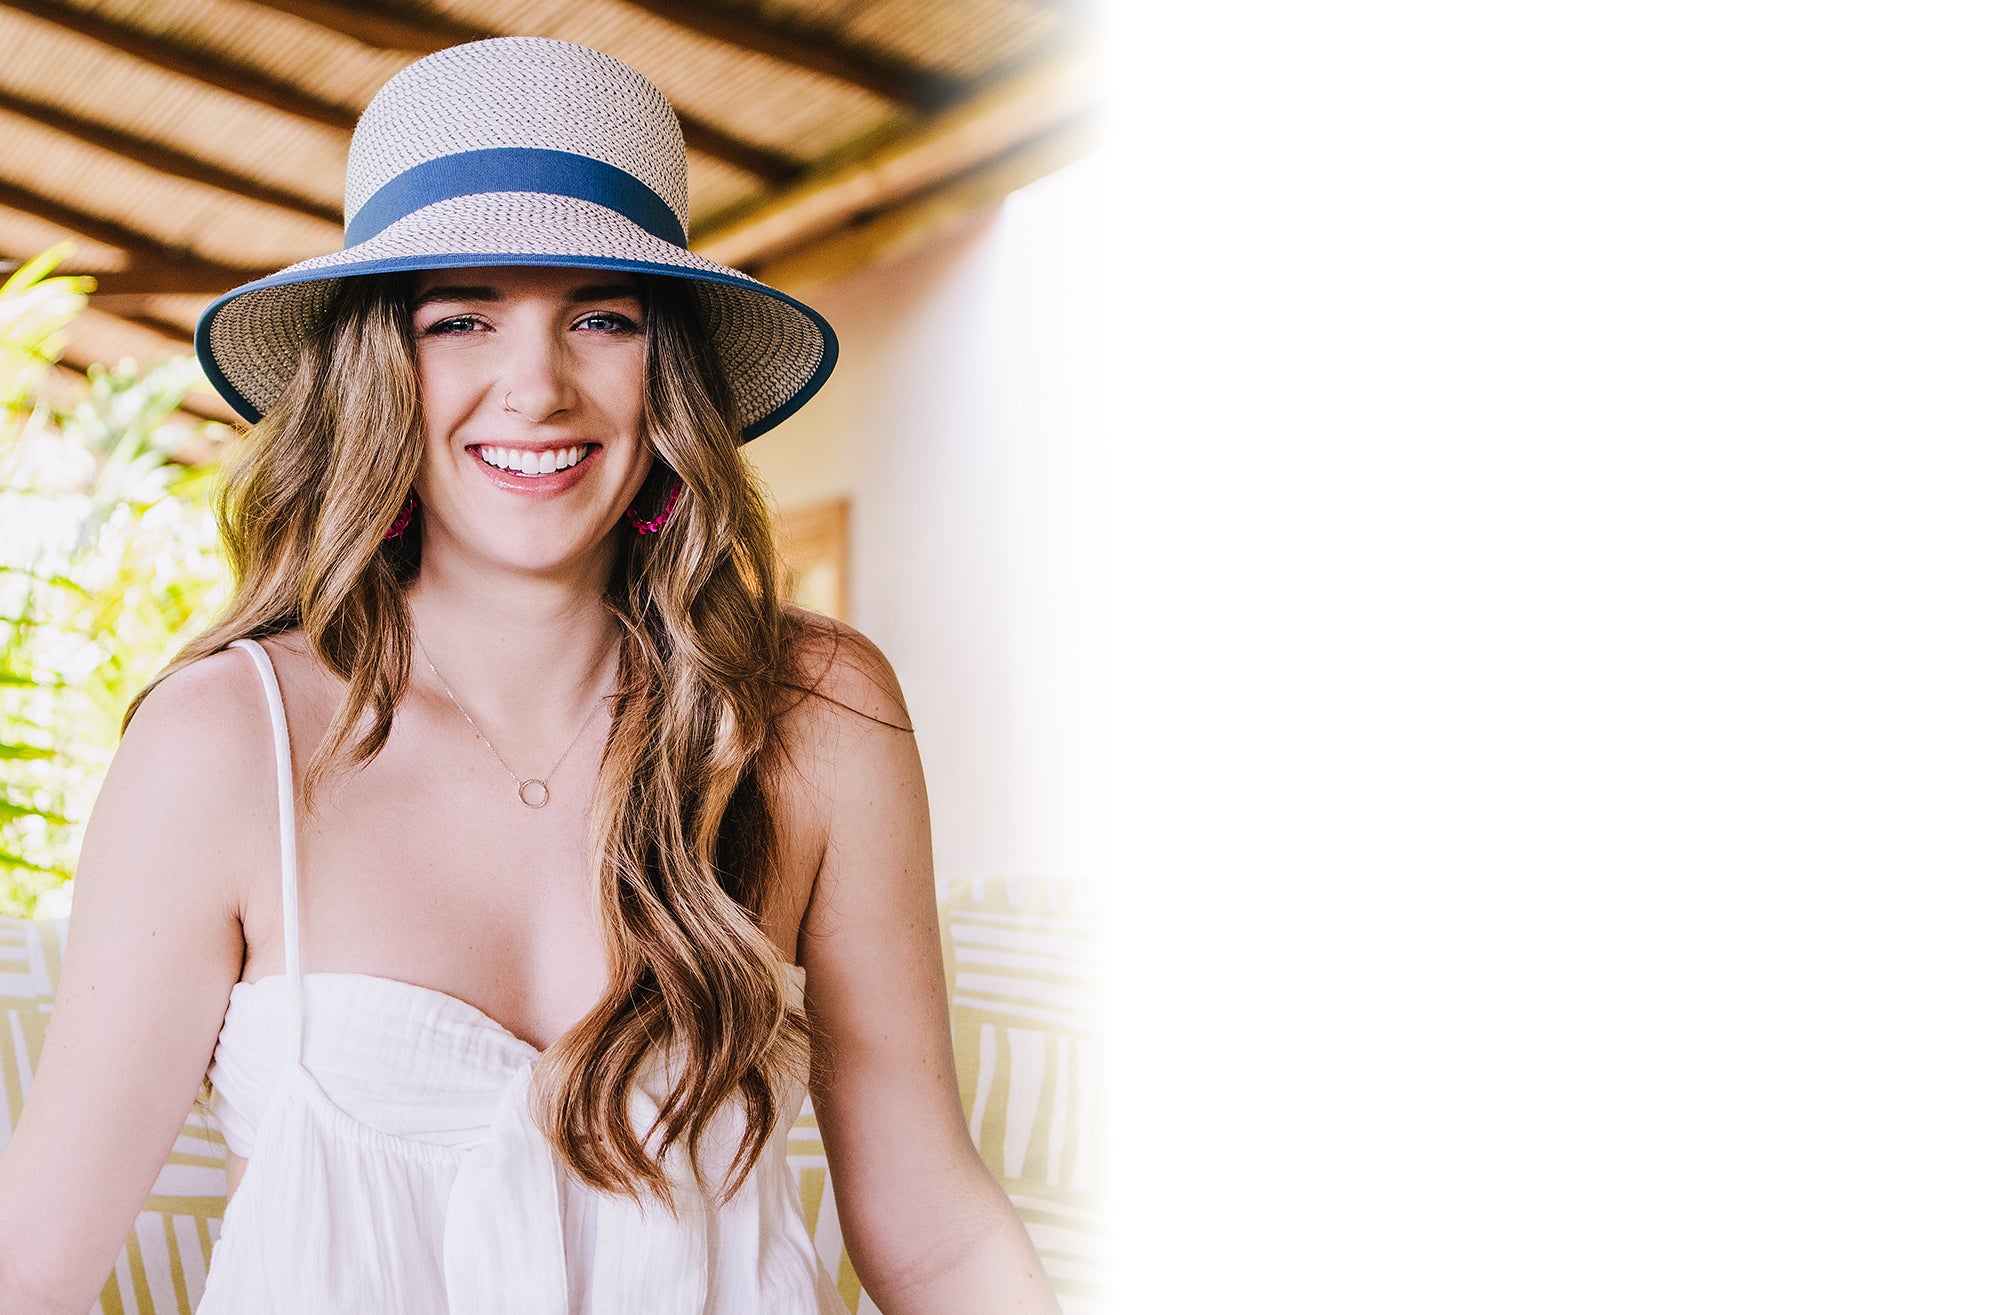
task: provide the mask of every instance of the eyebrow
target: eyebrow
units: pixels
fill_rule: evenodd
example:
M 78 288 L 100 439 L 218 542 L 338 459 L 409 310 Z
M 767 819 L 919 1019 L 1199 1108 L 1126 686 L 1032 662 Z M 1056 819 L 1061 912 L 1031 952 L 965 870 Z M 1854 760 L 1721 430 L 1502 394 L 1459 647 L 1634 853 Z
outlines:
M 410 308 L 412 313 L 431 303 L 438 301 L 494 302 L 506 300 L 504 295 L 495 287 L 479 285 L 442 285 L 429 288 L 415 297 Z M 623 298 L 643 301 L 641 289 L 635 282 L 577 286 L 569 291 L 568 299 L 571 304 L 590 301 L 613 300 Z

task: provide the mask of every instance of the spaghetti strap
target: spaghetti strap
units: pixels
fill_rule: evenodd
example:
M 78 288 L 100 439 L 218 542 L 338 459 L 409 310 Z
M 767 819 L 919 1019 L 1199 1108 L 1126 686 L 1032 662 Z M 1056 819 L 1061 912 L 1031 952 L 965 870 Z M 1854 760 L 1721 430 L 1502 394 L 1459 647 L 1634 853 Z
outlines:
M 227 646 L 246 650 L 257 664 L 271 718 L 276 755 L 283 925 L 290 1006 L 290 1044 L 294 1064 L 304 1066 L 303 1025 L 304 1001 L 299 946 L 296 827 L 290 742 L 282 696 L 273 665 L 260 641 L 241 637 Z

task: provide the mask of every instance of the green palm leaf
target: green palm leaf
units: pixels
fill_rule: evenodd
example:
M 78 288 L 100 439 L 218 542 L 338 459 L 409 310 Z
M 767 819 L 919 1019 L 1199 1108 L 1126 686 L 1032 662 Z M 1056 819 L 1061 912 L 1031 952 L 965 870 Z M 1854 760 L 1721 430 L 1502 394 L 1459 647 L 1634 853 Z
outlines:
M 67 879 L 72 875 L 66 868 L 37 863 L 20 855 L 4 850 L 0 850 L 0 868 L 12 868 L 37 873 L 53 875 Z
M 209 508 L 216 466 L 183 467 L 171 455 L 189 445 L 188 421 L 177 409 L 201 374 L 192 357 L 90 366 L 74 399 L 59 405 L 43 392 L 49 369 L 61 356 L 65 329 L 84 308 L 92 280 L 53 273 L 74 247 L 66 242 L 23 264 L 0 287 L 0 914 L 30 917 L 38 898 L 68 881 L 96 787 L 117 746 L 123 714 L 133 696 L 222 604 L 227 581 Z
M 60 813 L 4 800 L 0 800 L 0 823 L 22 817 L 36 817 L 58 825 L 73 825 L 76 820 Z

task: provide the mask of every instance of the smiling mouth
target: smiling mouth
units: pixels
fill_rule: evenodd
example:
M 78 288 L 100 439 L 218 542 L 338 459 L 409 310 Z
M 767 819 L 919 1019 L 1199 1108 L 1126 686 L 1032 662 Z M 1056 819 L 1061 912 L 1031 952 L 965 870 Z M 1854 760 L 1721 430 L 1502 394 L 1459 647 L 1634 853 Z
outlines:
M 569 469 L 581 463 L 598 444 L 585 443 L 562 448 L 539 451 L 511 448 L 498 445 L 473 445 L 468 449 L 480 460 L 493 468 L 529 478 L 543 477 Z

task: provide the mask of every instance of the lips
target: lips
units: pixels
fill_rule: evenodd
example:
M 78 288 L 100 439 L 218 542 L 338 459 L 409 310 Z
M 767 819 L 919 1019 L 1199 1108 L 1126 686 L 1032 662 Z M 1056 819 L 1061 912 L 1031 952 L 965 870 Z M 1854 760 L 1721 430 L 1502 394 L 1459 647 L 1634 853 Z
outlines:
M 574 488 L 594 466 L 602 451 L 602 446 L 591 445 L 576 465 L 547 475 L 525 476 L 490 465 L 479 456 L 476 448 L 465 448 L 466 457 L 497 487 L 508 492 L 534 497 L 553 497 Z

